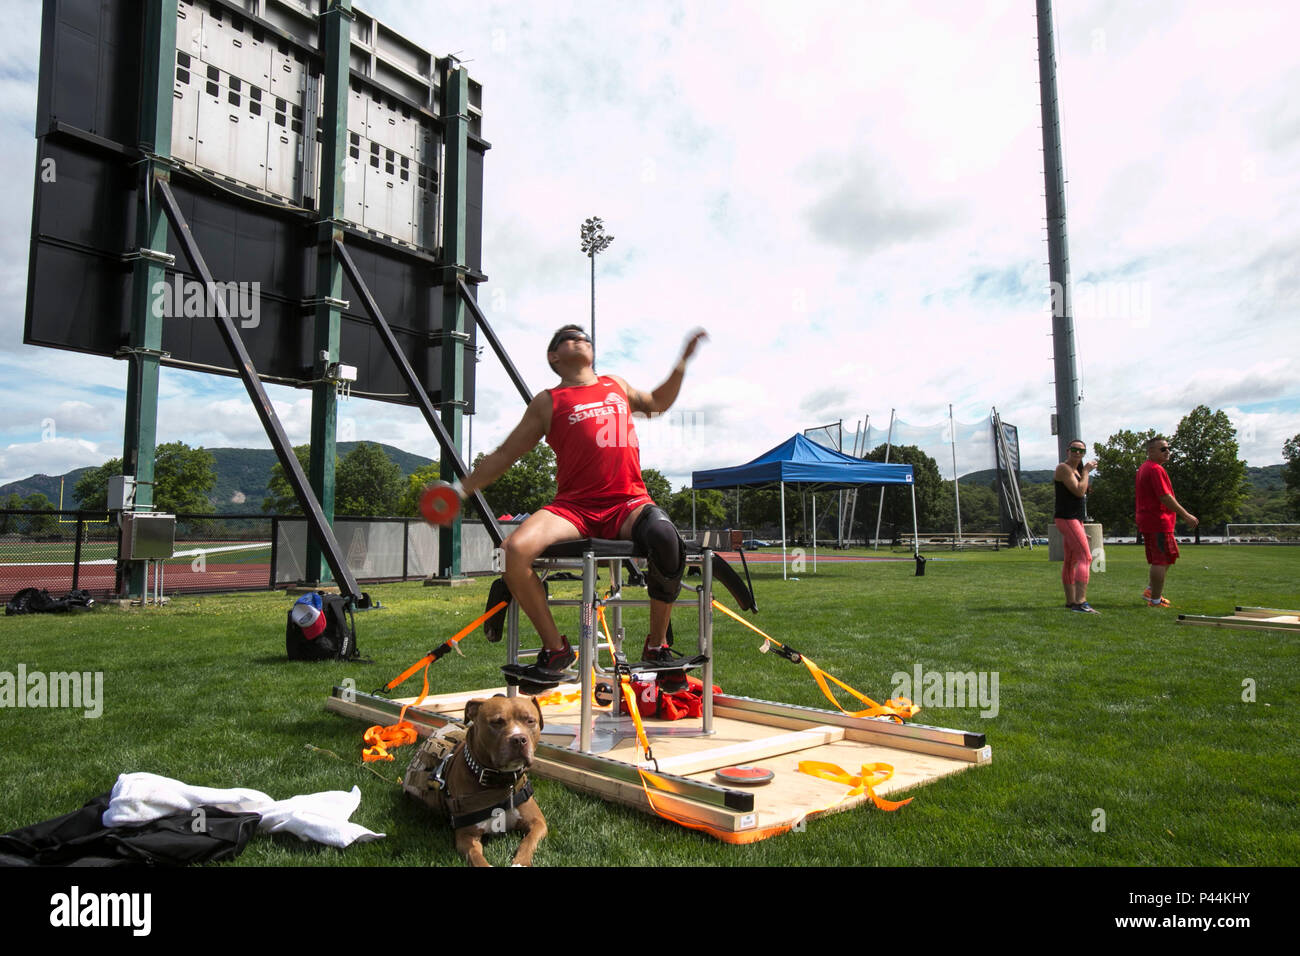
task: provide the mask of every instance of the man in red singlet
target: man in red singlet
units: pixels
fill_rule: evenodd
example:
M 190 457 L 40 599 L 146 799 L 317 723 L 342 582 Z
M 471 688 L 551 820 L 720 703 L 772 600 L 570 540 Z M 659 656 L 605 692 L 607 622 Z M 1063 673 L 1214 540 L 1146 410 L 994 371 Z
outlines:
M 631 540 L 651 541 L 651 621 L 642 659 L 669 660 L 666 641 L 672 600 L 656 599 L 654 553 L 676 551 L 680 542 L 665 513 L 653 503 L 642 480 L 638 444 L 630 413 L 659 414 L 671 407 L 679 394 L 686 366 L 706 332 L 697 329 L 688 338 L 680 358 L 665 381 L 650 393 L 635 389 L 620 377 L 595 373 L 592 342 L 580 327 L 568 324 L 556 332 L 548 346 L 547 361 L 561 379 L 559 385 L 538 394 L 530 403 L 522 419 L 500 447 L 485 457 L 460 486 L 465 495 L 488 486 L 545 437 L 557 457 L 557 494 L 553 502 L 533 514 L 505 541 L 505 580 L 513 596 L 536 629 L 544 646 L 534 666 L 542 678 L 558 677 L 577 657 L 554 623 L 542 584 L 532 569 L 533 561 L 551 544 L 588 537 Z M 676 582 L 685 570 L 683 550 Z M 674 592 L 670 586 L 657 592 L 664 597 Z
M 1135 479 L 1136 523 L 1144 538 L 1149 569 L 1149 583 L 1143 595 L 1147 605 L 1153 607 L 1170 607 L 1172 603 L 1162 594 L 1169 567 L 1176 562 L 1179 552 L 1174 534 L 1176 517 L 1180 516 L 1194 529 L 1199 523 L 1199 519 L 1187 511 L 1176 499 L 1164 463 L 1169 460 L 1171 449 L 1169 440 L 1157 435 L 1146 443 L 1148 460 L 1140 466 Z

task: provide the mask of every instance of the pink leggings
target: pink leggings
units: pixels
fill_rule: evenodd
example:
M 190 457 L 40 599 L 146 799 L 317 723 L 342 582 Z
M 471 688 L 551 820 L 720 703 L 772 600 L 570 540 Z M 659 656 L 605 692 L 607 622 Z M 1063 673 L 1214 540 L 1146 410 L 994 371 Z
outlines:
M 1064 547 L 1064 556 L 1062 578 L 1064 583 L 1078 582 L 1086 585 L 1089 580 L 1091 561 L 1090 547 L 1081 522 L 1077 520 L 1056 518 L 1055 523 L 1061 535 Z

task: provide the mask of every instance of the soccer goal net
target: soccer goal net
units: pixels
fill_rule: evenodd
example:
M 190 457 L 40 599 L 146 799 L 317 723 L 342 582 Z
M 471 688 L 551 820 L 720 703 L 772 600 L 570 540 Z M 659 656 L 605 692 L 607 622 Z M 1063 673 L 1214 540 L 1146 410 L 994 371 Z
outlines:
M 1229 523 L 1225 529 L 1225 541 L 1229 544 L 1286 544 L 1295 545 L 1300 544 L 1300 523 Z

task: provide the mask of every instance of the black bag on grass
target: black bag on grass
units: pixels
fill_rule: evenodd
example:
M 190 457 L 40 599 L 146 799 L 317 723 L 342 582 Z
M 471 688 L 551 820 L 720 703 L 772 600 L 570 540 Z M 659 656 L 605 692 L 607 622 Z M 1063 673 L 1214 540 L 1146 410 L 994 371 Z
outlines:
M 286 627 L 286 649 L 289 660 L 358 660 L 360 656 L 355 634 L 355 623 L 347 597 L 317 591 L 301 596 L 289 612 Z
M 70 591 L 65 597 L 55 598 L 45 589 L 30 587 L 19 591 L 6 603 L 5 614 L 10 615 L 34 613 L 49 613 L 66 612 L 74 609 L 94 607 L 95 603 L 87 590 L 81 589 Z

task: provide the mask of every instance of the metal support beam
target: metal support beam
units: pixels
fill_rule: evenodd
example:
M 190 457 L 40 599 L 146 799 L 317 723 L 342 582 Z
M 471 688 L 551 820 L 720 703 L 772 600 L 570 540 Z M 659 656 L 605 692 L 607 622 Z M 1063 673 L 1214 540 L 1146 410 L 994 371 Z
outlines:
M 317 381 L 313 383 L 309 473 L 311 485 L 327 521 L 333 524 L 335 500 L 337 393 L 334 383 L 321 381 L 326 365 L 338 362 L 341 327 L 342 269 L 334 254 L 335 242 L 341 238 L 345 203 L 343 176 L 347 135 L 349 80 L 350 30 L 353 17 L 350 0 L 331 0 L 329 7 L 320 17 L 324 30 L 323 47 L 325 56 L 324 97 L 319 180 L 319 209 L 322 218 L 318 225 L 312 360 Z M 316 538 L 308 538 L 305 571 L 308 582 L 328 581 L 328 568 Z
M 434 434 L 442 451 L 443 461 L 449 462 L 449 470 L 459 479 L 464 479 L 469 472 L 451 436 L 402 350 L 373 296 L 343 242 L 335 242 L 336 257 L 360 298 L 362 306 L 373 322 L 387 351 L 397 367 L 409 391 Z M 503 540 L 501 530 L 481 492 L 475 492 L 470 498 L 483 519 L 494 546 L 501 547 Z M 450 349 L 450 345 L 444 345 L 444 353 Z
M 453 469 L 462 447 L 462 431 L 464 419 L 465 381 L 461 350 L 450 341 L 455 335 L 466 331 L 465 306 L 459 287 L 467 270 L 467 225 L 469 122 L 469 73 L 450 57 L 445 63 L 442 82 L 444 130 L 444 179 L 443 261 L 448 278 L 444 286 L 442 311 L 444 343 L 441 353 L 441 423 L 450 439 L 450 447 L 444 444 L 439 470 L 444 476 Z M 459 517 L 451 526 L 439 529 L 439 577 L 456 578 L 461 576 L 461 522 Z
M 343 594 L 351 598 L 361 607 L 368 607 L 369 599 L 359 588 L 346 563 L 345 557 L 296 457 L 288 438 L 276 414 L 221 296 L 215 296 L 217 326 L 274 449 L 292 489 L 303 510 L 310 531 L 318 540 L 330 569 Z M 167 182 L 159 179 L 157 189 L 161 206 L 183 251 L 206 288 L 210 288 L 215 281 Z
M 154 288 L 166 279 L 164 265 L 157 257 L 141 256 L 133 260 L 132 319 L 129 346 L 123 451 L 123 473 L 137 478 L 136 508 L 147 511 L 153 506 L 159 370 L 163 318 L 153 310 Z M 166 247 L 167 222 L 152 200 L 154 180 L 167 178 L 167 170 L 152 158 L 170 156 L 177 14 L 177 0 L 149 0 L 144 4 L 139 134 L 139 142 L 148 158 L 140 165 L 135 245 L 139 250 L 160 250 Z M 147 571 L 145 562 L 135 561 L 118 565 L 117 592 L 140 598 L 145 596 Z

